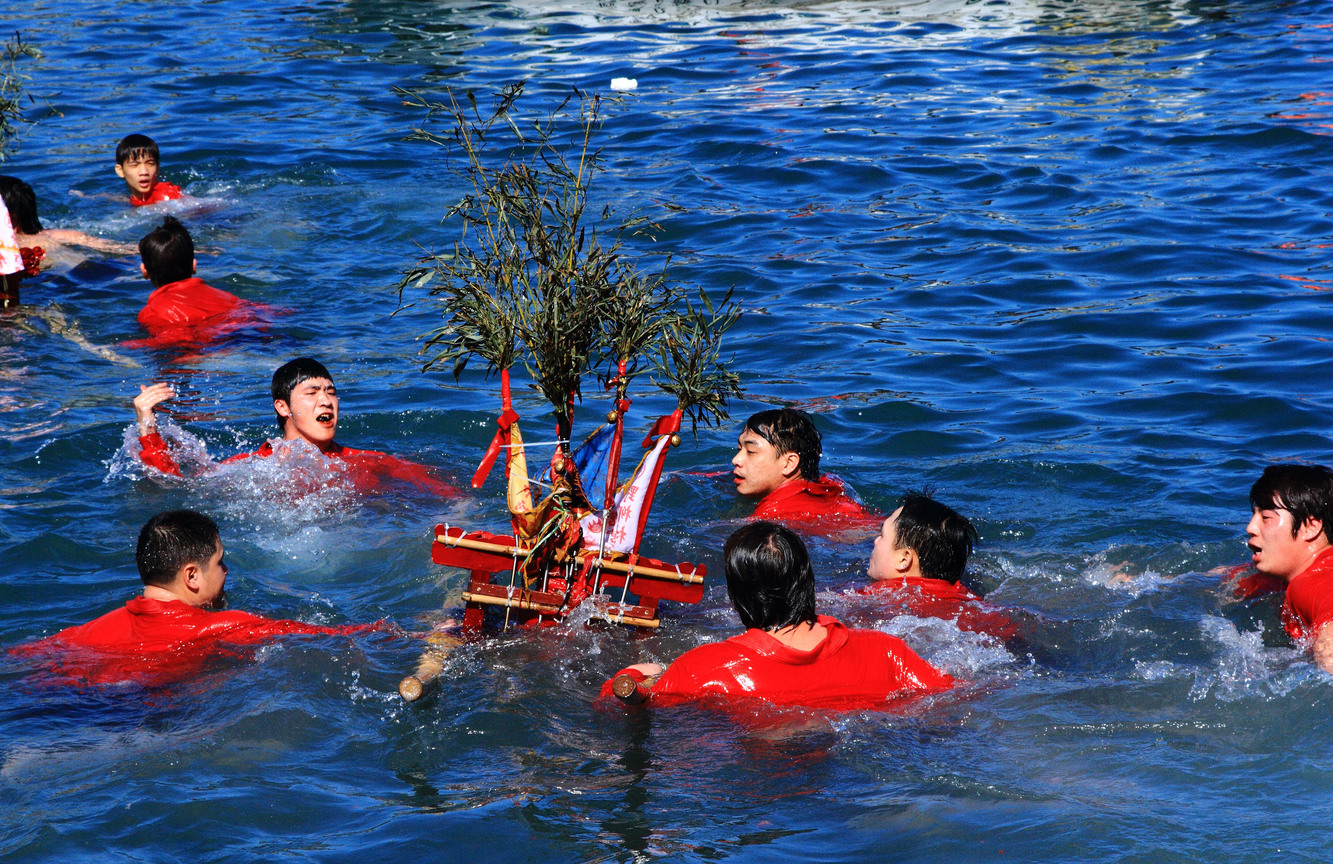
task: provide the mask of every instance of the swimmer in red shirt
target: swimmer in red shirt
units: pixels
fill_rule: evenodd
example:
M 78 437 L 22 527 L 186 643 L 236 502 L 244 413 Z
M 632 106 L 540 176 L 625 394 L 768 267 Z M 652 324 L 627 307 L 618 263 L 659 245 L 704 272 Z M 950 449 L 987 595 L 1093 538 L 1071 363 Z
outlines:
M 248 304 L 235 295 L 206 284 L 195 276 L 194 242 L 185 227 L 173 216 L 169 216 L 139 241 L 140 271 L 153 286 L 153 291 L 139 313 L 139 323 L 151 334 L 144 344 L 154 347 L 185 342 L 196 343 L 213 341 L 223 331 L 227 332 L 253 322 L 252 312 L 258 304 Z
M 296 621 L 269 619 L 239 611 L 217 611 L 223 606 L 228 569 L 218 529 L 212 519 L 195 511 L 181 510 L 157 514 L 142 527 L 136 549 L 136 564 L 144 586 L 141 596 L 86 624 L 67 628 L 46 639 L 14 649 L 16 654 L 54 661 L 54 675 L 67 680 L 100 683 L 131 681 L 151 685 L 180 679 L 201 671 L 210 659 L 235 653 L 235 647 L 253 645 L 284 635 L 344 635 L 362 631 L 388 629 L 386 622 L 330 628 Z
M 142 134 L 131 134 L 120 140 L 116 152 L 116 174 L 126 182 L 130 195 L 130 203 L 134 206 L 146 206 L 184 197 L 182 190 L 176 185 L 159 180 L 159 148 L 154 140 Z
M 822 453 L 821 437 L 808 413 L 796 409 L 784 408 L 759 412 L 748 419 L 738 439 L 738 452 L 732 461 L 734 482 L 740 495 L 759 498 L 753 518 L 780 521 L 821 530 L 876 527 L 881 519 L 848 495 L 841 481 L 819 472 L 819 463 Z
M 902 640 L 879 631 L 849 629 L 835 619 L 815 613 L 815 580 L 805 545 L 794 532 L 778 524 L 760 521 L 743 526 L 731 535 L 724 548 L 724 566 L 729 597 L 746 631 L 732 638 L 688 651 L 666 668 L 654 663 L 637 664 L 622 670 L 602 687 L 603 697 L 613 693 L 627 701 L 673 702 L 702 697 L 753 697 L 779 704 L 855 709 L 882 706 L 897 696 L 948 689 L 954 680 L 915 654 Z
M 880 599 L 907 614 L 955 621 L 959 629 L 990 634 L 1003 640 L 1018 636 L 1018 629 L 1008 617 L 960 583 L 967 561 L 979 537 L 973 524 L 951 508 L 933 499 L 928 492 L 906 494 L 900 506 L 884 522 L 880 533 L 875 539 L 868 569 L 872 584 L 861 592 Z
M 1311 646 L 1315 662 L 1326 671 L 1333 672 L 1333 628 L 1326 626 L 1333 621 L 1333 548 L 1328 531 L 1333 522 L 1333 471 L 1321 465 L 1284 464 L 1268 466 L 1250 490 L 1252 517 L 1246 528 L 1253 565 L 1258 572 L 1286 583 L 1283 616 L 1284 628 L 1297 643 Z
M 301 451 L 321 454 L 330 468 L 346 475 L 359 490 L 367 491 L 391 481 L 407 482 L 442 497 L 455 497 L 457 490 L 432 476 L 424 466 L 378 452 L 343 447 L 335 441 L 339 410 L 337 390 L 327 369 L 316 360 L 302 357 L 291 361 L 276 369 L 271 382 L 271 394 L 282 438 L 267 442 L 256 451 L 229 457 L 223 464 L 254 458 L 299 458 Z M 157 383 L 150 385 L 140 385 L 141 393 L 133 400 L 140 439 L 142 463 L 165 473 L 182 476 L 182 472 L 156 427 L 154 407 L 176 395 L 170 384 Z

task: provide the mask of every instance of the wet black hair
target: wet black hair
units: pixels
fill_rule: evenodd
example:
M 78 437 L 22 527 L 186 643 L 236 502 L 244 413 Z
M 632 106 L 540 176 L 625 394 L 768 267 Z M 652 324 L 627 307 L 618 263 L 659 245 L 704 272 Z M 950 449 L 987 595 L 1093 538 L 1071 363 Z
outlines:
M 220 538 L 218 527 L 209 516 L 190 510 L 176 510 L 157 514 L 144 525 L 139 534 L 136 550 L 136 564 L 143 583 L 162 587 L 170 586 L 182 568 L 191 563 L 204 565 L 216 554 Z
M 1333 525 L 1333 471 L 1322 465 L 1280 464 L 1268 466 L 1252 486 L 1249 495 L 1252 510 L 1284 509 L 1292 513 L 1292 537 L 1296 536 L 1300 528 L 1309 519 L 1318 519 L 1322 524 L 1325 538 L 1333 541 L 1330 529 Z
M 130 158 L 142 158 L 146 156 L 160 162 L 159 147 L 153 139 L 145 135 L 135 133 L 125 137 L 118 143 L 116 151 L 116 161 L 118 165 L 122 165 Z
M 979 539 L 978 533 L 970 521 L 949 507 L 933 499 L 929 490 L 921 492 L 908 492 L 901 500 L 902 509 L 895 522 L 895 547 L 912 549 L 916 553 L 923 576 L 955 583 L 962 577 L 968 558 Z
M 190 278 L 194 272 L 195 255 L 193 242 L 187 229 L 175 217 L 166 216 L 160 226 L 142 238 L 138 244 L 142 262 L 153 285 L 157 287 Z
M 777 629 L 805 622 L 813 625 L 816 621 L 815 604 L 815 581 L 807 550 L 800 537 L 786 527 L 770 522 L 758 521 L 746 525 L 731 534 L 724 546 L 724 569 L 729 596 L 742 623 L 748 628 Z
M 774 447 L 779 456 L 793 451 L 799 458 L 798 469 L 801 477 L 806 480 L 818 480 L 820 476 L 819 464 L 822 453 L 822 439 L 809 414 L 798 409 L 783 408 L 763 411 L 753 415 L 746 421 L 745 429 L 758 435 Z
M 30 185 L 16 177 L 0 175 L 0 198 L 8 212 L 11 223 L 18 233 L 31 235 L 39 233 L 43 230 L 37 214 L 37 206 L 35 193 Z
M 271 383 L 271 394 L 274 401 L 290 402 L 292 390 L 302 382 L 312 378 L 324 378 L 332 382 L 333 378 L 324 365 L 318 361 L 307 357 L 301 357 L 290 361 L 280 367 L 274 372 Z M 279 414 L 277 420 L 280 430 L 286 431 L 286 419 Z

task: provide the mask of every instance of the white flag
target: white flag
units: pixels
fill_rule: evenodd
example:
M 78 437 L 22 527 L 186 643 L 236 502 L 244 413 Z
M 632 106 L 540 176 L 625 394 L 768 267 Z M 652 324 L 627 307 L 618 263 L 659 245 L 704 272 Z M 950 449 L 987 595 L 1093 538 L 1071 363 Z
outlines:
M 669 444 L 670 435 L 662 435 L 654 448 L 641 462 L 628 486 L 617 494 L 615 510 L 610 514 L 610 525 L 606 527 L 605 550 L 627 553 L 633 549 L 638 539 L 639 522 L 650 482 Z M 602 533 L 604 529 L 600 512 L 589 515 L 582 520 L 584 548 L 595 550 L 602 548 Z

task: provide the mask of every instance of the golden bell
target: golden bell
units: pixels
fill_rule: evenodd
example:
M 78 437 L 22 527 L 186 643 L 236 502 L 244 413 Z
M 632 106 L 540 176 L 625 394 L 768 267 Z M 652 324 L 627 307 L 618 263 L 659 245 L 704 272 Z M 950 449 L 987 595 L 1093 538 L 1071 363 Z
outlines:
M 682 442 L 682 437 L 678 434 L 672 434 L 670 441 L 670 445 L 674 447 L 679 447 Z

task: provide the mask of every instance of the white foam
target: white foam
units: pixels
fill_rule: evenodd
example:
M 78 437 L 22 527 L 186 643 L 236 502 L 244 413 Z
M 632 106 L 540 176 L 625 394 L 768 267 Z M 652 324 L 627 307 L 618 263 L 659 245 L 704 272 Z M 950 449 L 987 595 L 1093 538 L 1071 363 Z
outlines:
M 903 639 L 918 654 L 933 665 L 954 676 L 969 677 L 1011 666 L 1016 660 L 999 639 L 988 634 L 960 630 L 953 621 L 930 617 L 920 617 L 904 614 L 895 616 L 877 629 Z
M 186 485 L 208 496 L 211 509 L 254 525 L 275 519 L 287 528 L 325 520 L 336 514 L 353 512 L 361 503 L 353 480 L 344 464 L 324 457 L 315 446 L 302 440 L 269 442 L 274 448 L 274 456 L 219 463 L 212 458 L 205 442 L 161 415 L 157 427 L 184 477 L 174 477 L 143 465 L 137 429 L 132 423 L 123 433 L 122 445 L 109 461 L 105 482 L 149 477 L 165 485 Z M 298 535 L 284 538 L 297 544 L 325 545 L 323 538 Z
M 1322 678 L 1322 674 L 1310 663 L 1300 649 L 1285 647 L 1271 647 L 1264 644 L 1262 630 L 1240 631 L 1232 621 L 1217 616 L 1204 616 L 1198 623 L 1205 646 L 1213 650 L 1212 662 L 1201 666 L 1165 661 L 1140 661 L 1135 664 L 1135 673 L 1141 680 L 1154 682 L 1180 678 L 1192 679 L 1188 698 L 1197 701 L 1212 697 L 1223 702 L 1281 697 L 1310 682 Z

